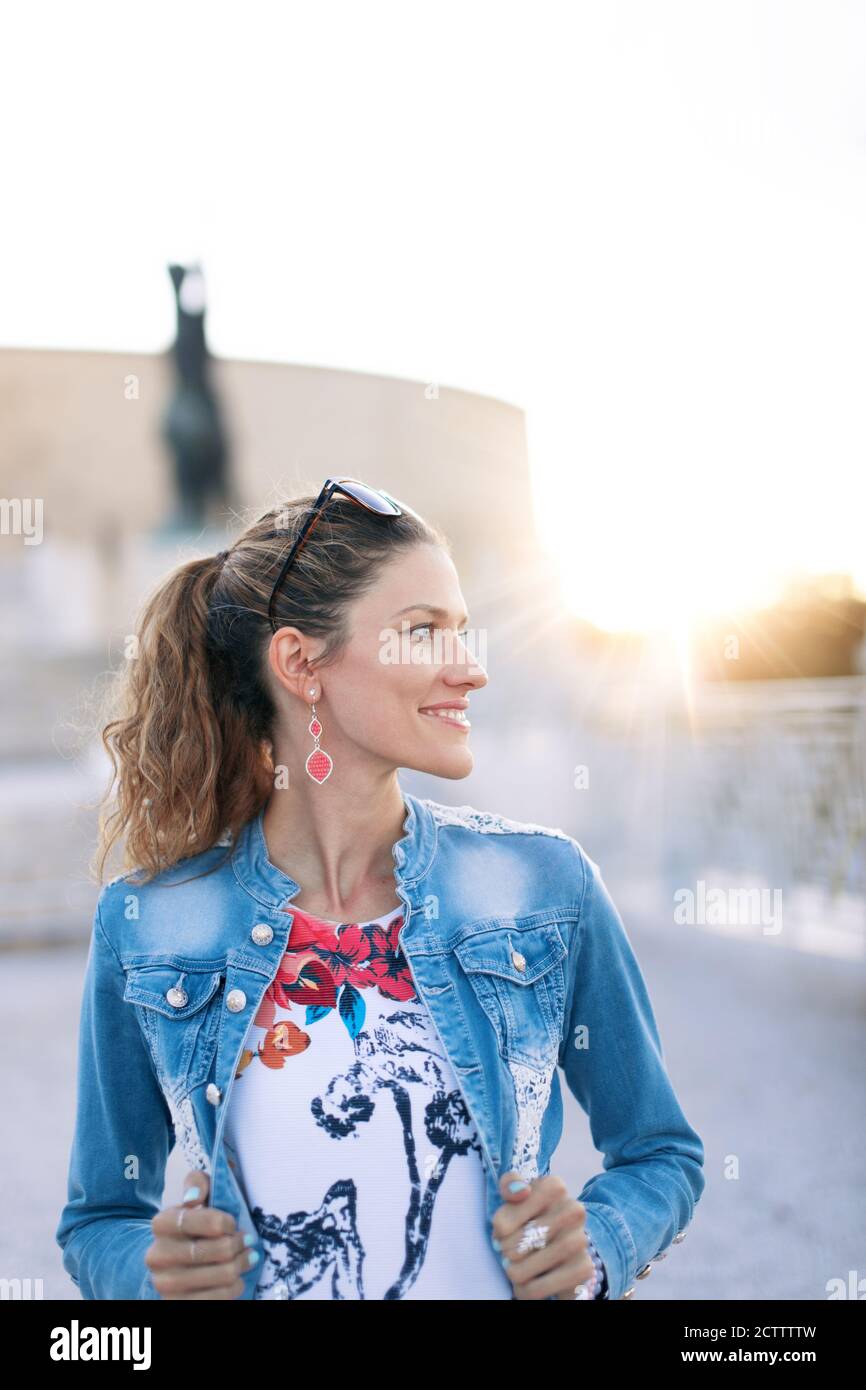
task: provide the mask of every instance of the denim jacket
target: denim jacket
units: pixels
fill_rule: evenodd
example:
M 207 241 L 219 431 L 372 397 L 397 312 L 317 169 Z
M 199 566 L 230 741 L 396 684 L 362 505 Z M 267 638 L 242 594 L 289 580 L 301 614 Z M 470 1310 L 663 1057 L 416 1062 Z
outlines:
M 604 1167 L 575 1194 L 586 1207 L 586 1230 L 606 1266 L 609 1299 L 630 1298 L 635 1286 L 684 1234 L 704 1187 L 702 1140 L 683 1115 L 666 1069 L 655 1019 L 639 964 L 596 864 L 567 833 L 463 806 L 453 808 L 404 792 L 404 834 L 393 847 L 397 893 L 404 907 L 400 943 L 419 997 L 428 1008 L 479 1137 L 486 1179 L 488 1237 L 494 1212 L 504 1203 L 497 1179 L 512 1168 L 529 1180 L 547 1174 L 561 1133 L 563 1109 L 559 1072 L 585 1112 Z M 150 1223 L 162 1205 L 166 1160 L 177 1142 L 189 1166 L 210 1173 L 210 1204 L 233 1213 L 239 1230 L 257 1233 L 222 1136 L 246 1032 L 286 948 L 299 884 L 268 860 L 262 809 L 235 837 L 177 863 L 146 884 L 136 884 L 136 869 L 105 884 L 97 900 L 84 986 L 78 1048 L 77 1113 L 69 1166 L 67 1199 L 56 1232 L 65 1268 L 86 1299 L 159 1299 L 143 1255 L 153 1239 Z M 242 1275 L 245 1298 L 253 1298 L 259 1266 Z

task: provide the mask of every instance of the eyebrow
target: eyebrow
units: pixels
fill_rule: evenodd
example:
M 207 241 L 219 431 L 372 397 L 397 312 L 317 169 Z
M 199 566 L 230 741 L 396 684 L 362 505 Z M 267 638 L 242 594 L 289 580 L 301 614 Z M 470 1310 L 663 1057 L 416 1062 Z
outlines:
M 415 603 L 407 606 L 399 610 L 391 616 L 396 617 L 417 610 L 423 610 L 442 620 L 447 619 L 449 615 L 447 610 L 438 606 L 425 603 Z M 469 623 L 470 619 L 468 614 L 464 614 L 457 625 L 461 626 L 465 623 Z

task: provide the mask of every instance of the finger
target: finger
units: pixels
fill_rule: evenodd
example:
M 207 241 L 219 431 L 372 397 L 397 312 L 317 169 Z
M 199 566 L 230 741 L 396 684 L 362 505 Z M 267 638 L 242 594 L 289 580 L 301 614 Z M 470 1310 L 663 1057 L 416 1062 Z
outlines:
M 529 1247 L 521 1250 L 520 1246 L 527 1234 L 529 1228 L 539 1228 L 546 1231 L 546 1244 L 550 1244 L 563 1230 L 577 1228 L 583 1225 L 584 1215 L 582 1211 L 576 1209 L 573 1199 L 565 1199 L 546 1208 L 536 1216 L 527 1218 L 511 1235 L 501 1242 L 500 1256 L 508 1258 L 512 1261 L 524 1261 L 537 1252 Z
M 166 1280 L 161 1287 L 154 1282 L 160 1297 L 163 1301 L 184 1300 L 228 1300 L 240 1297 L 244 1291 L 244 1284 L 239 1278 L 228 1284 L 221 1284 L 205 1288 L 185 1288 L 177 1284 L 170 1286 L 165 1286 Z
M 510 1170 L 500 1176 L 499 1183 L 499 1190 L 506 1202 L 516 1204 L 524 1202 L 532 1189 L 532 1183 L 526 1179 L 517 1170 Z M 511 1189 L 512 1184 L 523 1183 L 522 1187 Z
M 206 1203 L 210 1190 L 210 1179 L 208 1174 L 202 1170 L 187 1170 L 181 1190 L 182 1194 L 181 1203 L 196 1202 Z
M 579 1284 L 586 1283 L 592 1279 L 592 1275 L 581 1276 L 579 1273 L 573 1287 L 569 1281 L 565 1289 L 560 1291 L 553 1295 L 557 1300 L 564 1301 L 575 1301 L 577 1294 L 577 1289 Z M 595 1298 L 595 1291 L 591 1297 Z
M 236 1221 L 232 1214 L 219 1208 L 198 1205 L 188 1206 L 182 1204 L 163 1208 L 151 1221 L 151 1228 L 155 1236 L 196 1237 L 215 1237 L 232 1234 L 236 1229 Z
M 251 1266 L 249 1262 L 250 1252 L 245 1248 L 231 1259 L 217 1263 L 207 1263 L 201 1264 L 190 1262 L 187 1253 L 182 1264 L 163 1264 L 164 1260 L 179 1258 L 176 1252 L 159 1248 L 156 1242 L 147 1252 L 146 1261 L 150 1269 L 153 1285 L 162 1298 L 183 1298 L 199 1291 L 204 1296 L 233 1296 L 213 1292 L 233 1288 Z
M 513 1233 L 527 1221 L 536 1217 L 549 1206 L 559 1203 L 571 1197 L 566 1184 L 559 1176 L 549 1175 L 533 1181 L 528 1193 L 520 1202 L 508 1201 L 495 1212 L 492 1222 L 493 1237 L 503 1244 L 510 1239 Z M 500 1181 L 500 1189 L 504 1191 L 511 1176 L 506 1173 Z
M 183 1296 L 188 1300 L 222 1299 L 226 1300 L 239 1298 L 244 1292 L 244 1284 L 239 1278 L 234 1284 L 208 1291 L 192 1291 Z
M 592 1278 L 594 1268 L 583 1230 L 563 1230 L 545 1249 L 533 1252 L 525 1261 L 513 1262 L 506 1270 L 514 1288 L 516 1297 L 523 1300 L 540 1300 L 561 1294 L 566 1298 L 573 1299 L 577 1285 Z
M 150 1268 L 168 1268 L 187 1265 L 198 1268 L 232 1262 L 246 1249 L 243 1233 L 237 1231 L 231 1234 L 212 1237 L 182 1238 L 171 1236 L 158 1236 L 150 1248 Z

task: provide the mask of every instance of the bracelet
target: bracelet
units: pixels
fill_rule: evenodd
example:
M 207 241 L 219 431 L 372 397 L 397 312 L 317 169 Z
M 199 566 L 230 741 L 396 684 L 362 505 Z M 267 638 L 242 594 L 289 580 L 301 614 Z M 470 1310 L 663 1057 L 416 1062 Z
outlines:
M 606 1269 L 594 1243 L 590 1235 L 587 1233 L 589 1251 L 598 1276 L 598 1285 L 595 1294 L 595 1298 L 600 1299 L 607 1299 L 608 1295 L 608 1283 Z
M 574 1298 L 585 1301 L 590 1300 L 606 1299 L 608 1291 L 606 1269 L 589 1232 L 587 1232 L 587 1248 L 593 1263 L 593 1273 L 590 1279 L 576 1288 Z

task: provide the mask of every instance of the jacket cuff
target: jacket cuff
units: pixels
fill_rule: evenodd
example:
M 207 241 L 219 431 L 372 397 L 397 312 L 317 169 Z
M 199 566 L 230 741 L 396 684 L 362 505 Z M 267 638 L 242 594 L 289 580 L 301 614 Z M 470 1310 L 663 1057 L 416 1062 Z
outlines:
M 595 1247 L 604 1265 L 608 1287 L 607 1298 L 612 1301 L 622 1299 L 627 1291 L 633 1287 L 637 1268 L 637 1256 L 630 1232 L 620 1213 L 608 1205 L 592 1201 L 583 1202 L 586 1212 L 585 1231 Z

